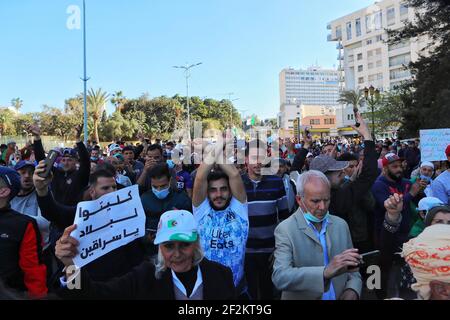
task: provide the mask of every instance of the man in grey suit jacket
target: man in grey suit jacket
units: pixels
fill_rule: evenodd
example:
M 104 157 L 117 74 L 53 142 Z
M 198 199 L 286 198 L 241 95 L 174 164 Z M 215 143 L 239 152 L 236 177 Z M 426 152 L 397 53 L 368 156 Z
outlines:
M 329 214 L 328 209 L 330 202 L 330 183 L 324 174 L 318 171 L 311 170 L 300 175 L 297 184 L 297 201 L 300 207 L 293 215 L 278 225 L 275 231 L 276 248 L 274 254 L 275 258 L 272 277 L 273 282 L 277 289 L 282 291 L 282 299 L 292 299 L 355 300 L 360 298 L 362 282 L 358 267 L 362 260 L 357 249 L 353 248 L 350 232 L 347 224 L 343 219 Z

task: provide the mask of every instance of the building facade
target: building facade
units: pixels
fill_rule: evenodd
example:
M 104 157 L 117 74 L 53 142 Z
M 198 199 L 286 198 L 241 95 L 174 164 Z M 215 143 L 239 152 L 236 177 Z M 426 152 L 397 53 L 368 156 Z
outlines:
M 339 96 L 339 74 L 337 70 L 324 69 L 315 66 L 310 67 L 305 70 L 289 68 L 283 69 L 279 75 L 280 103 L 280 111 L 278 116 L 280 124 L 280 128 L 285 131 L 285 136 L 293 136 L 293 123 L 296 118 L 300 118 L 311 115 L 323 115 L 331 113 L 335 114 L 335 110 Z
M 427 39 L 407 40 L 395 45 L 388 45 L 385 41 L 389 38 L 386 29 L 395 30 L 403 28 L 406 21 L 414 19 L 414 11 L 406 6 L 403 0 L 384 0 L 335 20 L 329 23 L 327 27 L 331 32 L 328 36 L 328 41 L 337 41 L 338 60 L 342 66 L 344 90 L 361 90 L 365 87 L 373 86 L 382 92 L 390 90 L 401 84 L 402 82 L 411 78 L 411 73 L 406 67 L 410 61 L 417 61 L 420 53 L 427 45 Z M 348 129 L 349 125 L 355 122 L 351 118 L 353 106 L 341 106 L 337 114 L 337 128 Z M 353 132 L 346 130 L 341 130 L 343 134 Z M 363 112 L 367 111 L 364 107 Z

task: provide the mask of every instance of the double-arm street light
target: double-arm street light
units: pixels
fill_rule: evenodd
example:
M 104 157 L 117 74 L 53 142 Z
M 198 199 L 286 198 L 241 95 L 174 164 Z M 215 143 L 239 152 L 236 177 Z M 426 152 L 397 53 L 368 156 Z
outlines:
M 372 134 L 374 141 L 376 141 L 375 134 L 375 125 L 374 112 L 374 108 L 379 102 L 381 97 L 380 92 L 380 90 L 375 88 L 371 85 L 369 88 L 365 87 L 364 90 L 364 96 L 366 101 L 369 105 L 371 107 L 372 117 Z
M 185 71 L 186 87 L 187 107 L 187 116 L 188 134 L 188 138 L 189 142 L 191 139 L 190 120 L 190 115 L 189 96 L 189 85 L 190 69 L 197 66 L 198 66 L 202 64 L 202 62 L 201 62 L 194 64 L 190 65 L 186 64 L 185 66 L 172 66 L 175 68 L 182 69 Z

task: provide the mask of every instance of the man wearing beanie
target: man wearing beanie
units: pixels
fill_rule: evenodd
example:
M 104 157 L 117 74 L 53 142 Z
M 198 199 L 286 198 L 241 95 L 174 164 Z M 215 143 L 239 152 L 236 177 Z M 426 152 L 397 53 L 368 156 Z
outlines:
M 19 193 L 21 187 L 20 176 L 16 171 L 5 167 L 0 167 L 0 279 L 9 287 L 16 290 L 27 292 L 30 298 L 41 298 L 45 297 L 47 293 L 46 278 L 46 267 L 42 261 L 41 252 L 41 236 L 35 220 L 28 216 L 19 213 L 11 209 L 9 201 Z

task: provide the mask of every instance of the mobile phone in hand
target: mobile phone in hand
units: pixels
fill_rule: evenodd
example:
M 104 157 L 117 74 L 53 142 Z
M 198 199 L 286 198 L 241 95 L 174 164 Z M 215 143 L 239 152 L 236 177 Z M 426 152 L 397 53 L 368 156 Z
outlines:
M 380 254 L 380 252 L 379 250 L 375 250 L 373 251 L 361 254 L 362 259 L 360 265 L 360 266 L 365 265 L 370 261 L 372 260 Z
M 45 160 L 45 171 L 41 173 L 40 173 L 37 175 L 43 178 L 47 178 L 48 177 L 53 166 L 55 162 L 58 155 L 57 151 L 51 150 L 47 156 Z
M 357 121 L 357 115 L 358 111 L 355 107 L 353 110 L 355 119 L 355 127 L 360 127 L 361 124 Z

